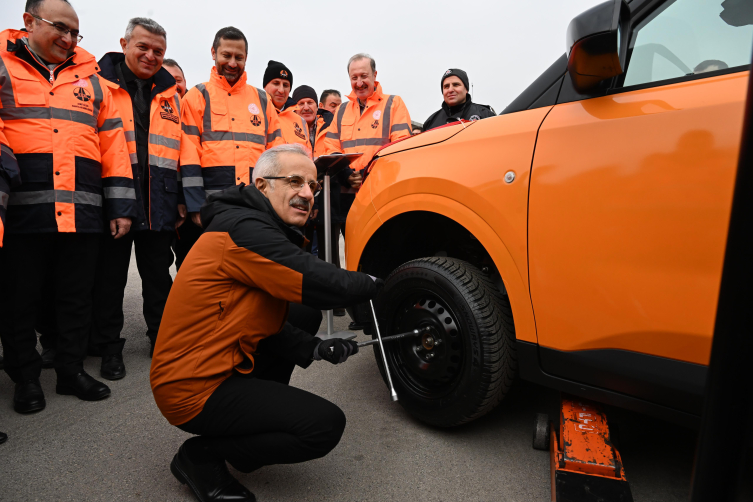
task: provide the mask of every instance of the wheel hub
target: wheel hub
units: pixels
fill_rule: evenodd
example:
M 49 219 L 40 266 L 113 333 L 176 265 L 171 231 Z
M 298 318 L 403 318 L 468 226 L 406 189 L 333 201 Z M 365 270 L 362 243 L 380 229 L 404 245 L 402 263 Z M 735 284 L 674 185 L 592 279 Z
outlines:
M 400 347 L 396 354 L 401 369 L 412 376 L 417 388 L 423 387 L 426 391 L 440 387 L 445 387 L 454 380 L 459 373 L 459 368 L 462 362 L 462 343 L 455 318 L 444 303 L 433 295 L 426 295 L 406 301 L 397 320 L 396 332 L 401 332 L 417 329 L 423 331 L 422 336 L 401 340 Z

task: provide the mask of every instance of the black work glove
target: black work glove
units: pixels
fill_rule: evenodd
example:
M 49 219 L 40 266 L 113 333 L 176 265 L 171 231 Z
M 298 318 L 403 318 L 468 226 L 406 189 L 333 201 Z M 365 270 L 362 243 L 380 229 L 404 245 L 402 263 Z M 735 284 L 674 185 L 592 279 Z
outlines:
M 335 339 L 324 340 L 318 343 L 314 350 L 314 360 L 325 360 L 333 364 L 338 364 L 346 361 L 349 356 L 358 353 L 358 346 L 356 342 L 352 341 L 335 338 Z

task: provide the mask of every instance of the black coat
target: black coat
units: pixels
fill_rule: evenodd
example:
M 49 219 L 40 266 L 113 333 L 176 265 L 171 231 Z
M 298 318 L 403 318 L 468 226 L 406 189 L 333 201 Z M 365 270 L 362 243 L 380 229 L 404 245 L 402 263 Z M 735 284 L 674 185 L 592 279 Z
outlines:
M 424 124 L 423 129 L 425 131 L 464 119 L 467 120 L 478 120 L 496 115 L 495 111 L 488 105 L 483 105 L 472 102 L 470 93 L 464 104 L 451 108 L 444 102 L 439 110 L 430 116 Z

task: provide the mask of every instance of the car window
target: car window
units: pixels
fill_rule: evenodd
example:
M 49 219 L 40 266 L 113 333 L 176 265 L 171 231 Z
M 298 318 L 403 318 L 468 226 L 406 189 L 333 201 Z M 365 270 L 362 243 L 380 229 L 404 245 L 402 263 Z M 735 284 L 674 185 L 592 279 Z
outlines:
M 750 64 L 753 44 L 753 0 L 674 0 L 665 3 L 634 27 L 629 46 L 629 60 L 623 86 L 639 85 L 746 65 Z

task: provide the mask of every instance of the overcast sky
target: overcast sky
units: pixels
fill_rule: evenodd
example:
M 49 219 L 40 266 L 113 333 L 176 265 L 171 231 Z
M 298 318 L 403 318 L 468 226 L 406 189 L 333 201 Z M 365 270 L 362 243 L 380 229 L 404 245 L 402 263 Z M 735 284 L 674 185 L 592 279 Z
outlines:
M 261 88 L 264 69 L 270 59 L 284 62 L 293 72 L 294 86 L 309 84 L 319 93 L 326 88 L 335 88 L 346 96 L 351 91 L 346 69 L 347 58 L 358 52 L 367 52 L 377 60 L 378 79 L 386 93 L 400 95 L 406 103 L 413 120 L 422 122 L 441 105 L 440 79 L 446 68 L 455 67 L 468 71 L 473 87 L 473 101 L 493 106 L 498 113 L 565 51 L 565 33 L 570 19 L 602 0 L 388 0 L 373 1 L 299 0 L 264 2 L 253 0 L 71 0 L 80 17 L 81 46 L 99 58 L 106 52 L 120 51 L 119 41 L 129 18 L 137 16 L 151 17 L 164 26 L 168 34 L 167 57 L 176 59 L 185 71 L 189 87 L 207 80 L 212 64 L 210 49 L 214 34 L 222 27 L 232 25 L 242 30 L 250 42 L 247 69 L 249 83 Z M 21 28 L 25 0 L 0 0 L 0 15 L 4 28 Z

